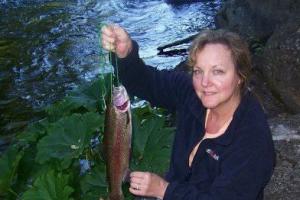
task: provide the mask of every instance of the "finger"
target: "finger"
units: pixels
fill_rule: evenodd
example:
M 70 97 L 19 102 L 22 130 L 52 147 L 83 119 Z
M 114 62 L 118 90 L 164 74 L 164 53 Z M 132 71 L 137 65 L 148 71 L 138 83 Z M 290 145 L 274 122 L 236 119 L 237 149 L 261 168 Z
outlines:
M 101 32 L 104 36 L 105 35 L 109 36 L 113 36 L 113 27 L 110 25 L 106 26 L 108 25 L 104 25 L 103 27 L 102 25 Z
M 111 43 L 115 43 L 115 39 L 116 41 L 115 37 L 110 36 L 102 34 L 101 38 L 102 36 L 102 41 L 108 42 Z
M 140 189 L 138 190 L 134 188 L 130 187 L 129 190 L 132 194 L 140 196 L 144 196 L 145 194 L 144 190 Z
M 130 177 L 143 178 L 145 174 L 145 172 L 137 171 L 132 172 L 130 173 Z
M 129 36 L 127 32 L 122 28 L 116 24 L 115 24 L 112 26 L 113 30 L 113 34 L 116 34 L 119 40 L 120 39 L 122 41 L 127 40 L 125 39 L 129 39 Z
M 102 46 L 106 48 L 113 48 L 114 49 L 115 48 L 115 44 L 104 40 L 102 42 Z
M 115 45 L 114 45 L 110 43 L 102 42 L 102 48 L 106 49 L 104 50 L 115 52 Z
M 130 185 L 131 188 L 138 190 L 142 187 L 141 186 L 140 184 L 131 182 Z
M 117 24 L 113 24 L 111 27 L 111 29 L 114 33 L 119 34 L 124 34 L 125 33 L 126 34 L 125 30 L 118 25 Z
M 142 184 L 143 183 L 143 179 L 136 177 L 131 177 L 130 179 L 130 183 L 137 184 Z

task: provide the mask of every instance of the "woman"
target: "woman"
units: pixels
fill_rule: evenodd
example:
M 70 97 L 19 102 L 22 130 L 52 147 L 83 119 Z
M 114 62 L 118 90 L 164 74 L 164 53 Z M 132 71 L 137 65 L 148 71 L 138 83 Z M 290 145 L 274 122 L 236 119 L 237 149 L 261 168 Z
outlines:
M 183 72 L 159 71 L 146 65 L 139 57 L 137 43 L 131 39 L 124 29 L 115 25 L 102 27 L 102 44 L 105 49 L 114 51 L 118 57 L 119 71 L 122 82 L 131 94 L 147 100 L 153 105 L 163 107 L 177 113 L 176 132 L 172 150 L 171 160 L 169 170 L 164 178 L 150 172 L 132 172 L 130 182 L 130 192 L 135 195 L 174 200 L 202 200 L 215 199 L 246 200 L 263 199 L 263 191 L 271 176 L 273 171 L 275 156 L 273 143 L 266 118 L 260 105 L 251 92 L 247 89 L 249 72 L 251 66 L 249 52 L 246 45 L 236 34 L 222 30 L 213 31 L 209 30 L 203 32 L 194 40 L 189 53 L 189 64 L 192 70 L 192 75 Z

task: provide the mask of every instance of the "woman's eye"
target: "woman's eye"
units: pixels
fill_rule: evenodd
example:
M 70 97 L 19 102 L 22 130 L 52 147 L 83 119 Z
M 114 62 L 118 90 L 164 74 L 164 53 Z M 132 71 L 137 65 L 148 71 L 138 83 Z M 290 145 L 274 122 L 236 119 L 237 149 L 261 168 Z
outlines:
M 194 69 L 193 72 L 194 75 L 198 75 L 202 73 L 202 70 L 196 69 Z
M 224 71 L 223 70 L 219 70 L 215 69 L 217 70 L 213 70 L 213 74 L 215 75 L 219 75 L 224 74 Z

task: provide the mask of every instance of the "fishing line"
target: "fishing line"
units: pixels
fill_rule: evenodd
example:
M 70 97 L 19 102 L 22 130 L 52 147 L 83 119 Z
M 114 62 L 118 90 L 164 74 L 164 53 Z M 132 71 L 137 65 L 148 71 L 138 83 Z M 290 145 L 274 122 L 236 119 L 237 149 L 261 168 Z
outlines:
M 110 42 L 109 46 L 108 55 L 108 62 L 105 58 L 104 61 L 104 63 L 108 63 L 112 66 L 111 67 L 113 71 L 110 75 L 109 80 L 110 78 L 110 88 L 109 86 L 110 93 L 109 95 L 110 99 L 111 102 L 112 98 L 112 88 L 113 86 L 117 87 L 120 86 L 119 75 L 119 69 L 117 56 L 113 54 L 112 44 Z M 100 27 L 100 38 L 99 42 L 100 44 L 101 50 L 104 49 L 102 45 L 101 39 L 102 35 L 101 30 L 103 27 L 104 26 L 106 26 L 106 24 L 101 24 Z M 106 59 L 106 55 L 105 57 Z M 113 58 L 114 56 L 114 60 Z
M 107 97 L 110 98 L 105 100 L 109 100 L 110 104 L 112 101 L 112 95 L 113 79 L 113 71 L 114 69 L 111 61 L 112 59 L 112 53 L 113 52 L 109 51 L 108 56 L 108 61 L 107 58 L 107 54 L 104 53 L 104 49 L 102 45 L 101 38 L 102 38 L 102 34 L 101 29 L 102 31 L 103 26 L 106 26 L 106 24 L 101 24 L 99 30 L 99 38 L 100 54 L 100 59 L 102 56 L 104 61 L 103 64 L 106 65 L 111 65 L 112 72 L 110 72 L 108 77 L 109 79 L 109 84 L 108 88 L 106 87 L 104 88 L 108 89 L 109 94 L 108 92 Z M 101 58 L 100 60 L 100 65 L 101 63 Z M 100 67 L 102 67 L 101 64 Z
M 119 69 L 117 56 L 115 56 L 115 67 L 116 73 L 115 71 L 116 81 L 117 86 L 120 86 L 119 77 L 119 70 L 117 69 Z
M 116 57 L 115 58 L 114 62 L 115 66 L 116 67 L 113 67 L 114 71 L 113 69 L 114 73 L 114 86 L 118 87 L 120 85 L 119 78 L 119 72 L 118 68 L 119 68 L 117 60 L 117 56 L 115 56 L 117 55 L 113 56 L 113 54 L 112 50 L 110 50 L 109 53 L 109 61 L 111 65 L 114 66 L 113 63 L 113 57 Z M 112 49 L 112 46 L 110 46 L 109 49 L 111 49 Z
M 113 72 L 111 72 L 109 77 L 110 81 L 110 87 L 109 85 L 110 92 L 109 96 L 110 100 L 110 103 L 112 103 L 112 96 L 113 90 L 112 92 L 113 88 Z M 110 62 L 111 58 L 111 54 L 110 52 L 108 56 L 110 57 L 108 58 L 110 63 L 112 62 Z M 112 70 L 113 70 L 113 66 L 111 65 Z

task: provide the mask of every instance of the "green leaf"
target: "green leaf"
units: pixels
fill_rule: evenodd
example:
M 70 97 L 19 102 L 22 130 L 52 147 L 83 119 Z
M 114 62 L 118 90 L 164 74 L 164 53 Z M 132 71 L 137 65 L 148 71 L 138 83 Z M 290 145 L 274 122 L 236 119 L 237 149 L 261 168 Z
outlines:
M 44 119 L 29 125 L 21 134 L 17 136 L 18 141 L 22 143 L 33 143 L 37 142 L 37 140 L 46 134 L 46 130 L 49 125 L 49 122 L 46 120 L 48 119 Z
M 24 148 L 24 153 L 22 158 L 19 163 L 19 166 L 17 171 L 18 177 L 17 182 L 14 188 L 17 193 L 20 193 L 26 189 L 28 189 L 28 185 L 31 185 L 33 181 L 34 180 L 42 174 L 43 174 L 50 169 L 54 167 L 50 165 L 42 165 L 38 163 L 35 161 L 35 157 L 37 152 L 36 147 L 36 145 L 31 145 Z
M 79 105 L 83 106 L 89 111 L 96 111 L 96 109 L 102 111 L 105 106 L 105 101 L 104 101 L 106 93 L 106 85 L 105 80 L 107 75 L 103 75 L 99 77 L 99 79 L 86 86 L 81 87 L 76 90 L 72 91 L 71 90 L 66 98 L 71 101 Z
M 99 199 L 99 197 L 106 199 L 107 193 L 106 173 L 105 168 L 105 164 L 103 163 L 98 163 L 92 170 L 83 177 L 80 183 L 81 185 L 82 194 L 82 198 L 80 199 L 86 200 L 90 200 Z
M 48 118 L 50 122 L 54 122 L 64 117 L 71 115 L 73 112 L 74 111 L 82 106 L 81 104 L 78 104 L 67 98 L 64 98 L 62 101 L 58 102 L 47 108 L 46 109 L 47 115 L 48 113 Z M 78 98 L 80 98 L 79 96 Z
M 171 149 L 171 144 L 173 137 L 173 132 L 174 130 L 170 128 L 161 128 L 157 132 L 153 131 L 150 136 L 146 146 L 143 158 L 140 164 L 146 171 L 149 171 L 154 172 L 160 174 L 164 174 L 166 170 L 169 165 Z
M 164 122 L 163 119 L 157 117 L 153 115 L 148 117 L 149 118 L 142 118 L 135 113 L 133 113 L 133 129 L 135 133 L 134 135 L 134 139 L 133 143 L 134 147 L 133 149 L 134 151 L 134 155 L 138 157 L 142 156 L 144 153 L 147 142 L 152 132 L 157 130 L 162 126 Z
M 51 126 L 48 131 L 48 135 L 42 138 L 37 145 L 38 152 L 36 158 L 37 162 L 42 164 L 53 159 L 57 160 L 61 163 L 61 167 L 64 169 L 68 168 L 73 160 L 78 157 L 83 153 L 85 148 L 88 147 L 93 134 L 103 126 L 103 117 L 95 113 L 88 113 L 83 115 L 77 114 L 73 114 L 72 116 L 64 118 L 60 120 Z
M 157 114 L 157 111 L 152 111 L 151 109 L 146 112 L 146 108 L 139 108 L 134 110 L 133 115 L 134 118 L 133 123 L 134 132 L 133 141 L 133 158 L 131 164 L 131 168 L 134 170 L 138 170 L 149 171 L 160 174 L 164 173 L 169 163 L 171 147 L 172 138 L 174 129 L 165 126 L 166 122 L 165 117 Z
M 4 194 L 10 191 L 11 192 L 13 192 L 11 188 L 12 185 L 17 176 L 16 172 L 19 164 L 19 162 L 23 155 L 23 151 L 21 151 L 19 152 L 16 147 L 12 146 L 1 156 L 0 161 L 0 194 Z
M 22 200 L 68 200 L 73 199 L 70 196 L 74 190 L 73 189 L 73 188 L 68 185 L 69 180 L 69 176 L 68 175 L 64 175 L 61 173 L 56 173 L 52 170 L 51 170 L 36 179 L 32 188 L 25 192 L 22 197 Z
M 89 83 L 73 90 L 68 92 L 67 96 L 61 101 L 47 108 L 46 111 L 48 115 L 49 120 L 53 122 L 63 117 L 68 116 L 73 113 L 77 113 L 94 112 L 98 111 L 101 112 L 105 109 L 105 102 L 106 86 L 105 79 L 107 75 L 101 75 L 99 79 L 91 83 Z

